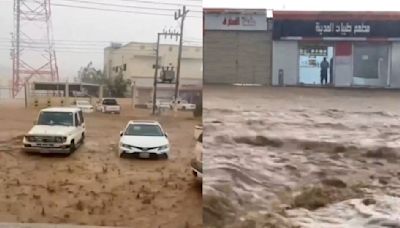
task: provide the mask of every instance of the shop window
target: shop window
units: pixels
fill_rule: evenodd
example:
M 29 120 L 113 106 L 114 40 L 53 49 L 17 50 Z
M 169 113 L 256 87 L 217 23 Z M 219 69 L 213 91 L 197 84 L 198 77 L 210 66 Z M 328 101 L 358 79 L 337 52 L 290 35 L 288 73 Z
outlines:
M 354 67 L 353 65 L 354 73 L 354 84 L 364 85 L 383 86 L 386 84 L 386 80 L 388 75 L 388 57 L 389 49 L 387 45 L 360 44 L 356 44 L 354 47 Z M 366 81 L 366 79 L 375 79 L 376 83 L 371 81 Z M 379 81 L 376 79 L 380 79 Z

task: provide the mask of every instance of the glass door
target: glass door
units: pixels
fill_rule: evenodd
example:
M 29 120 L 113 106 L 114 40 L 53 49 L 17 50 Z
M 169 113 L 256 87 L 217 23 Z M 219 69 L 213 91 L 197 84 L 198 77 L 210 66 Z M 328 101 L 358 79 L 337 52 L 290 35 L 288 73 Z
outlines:
M 321 64 L 325 58 L 329 65 L 334 54 L 334 48 L 330 46 L 320 45 L 312 45 L 309 44 L 305 45 L 301 45 L 299 49 L 299 83 L 302 85 L 321 85 Z M 331 77 L 330 72 L 330 65 L 326 72 L 326 79 L 323 84 L 328 84 L 332 81 L 330 77 Z

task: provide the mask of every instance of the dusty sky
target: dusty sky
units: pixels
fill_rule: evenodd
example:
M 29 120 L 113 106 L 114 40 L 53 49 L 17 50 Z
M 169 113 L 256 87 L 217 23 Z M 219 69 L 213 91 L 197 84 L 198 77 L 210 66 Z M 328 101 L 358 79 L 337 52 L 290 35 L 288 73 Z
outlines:
M 103 48 L 108 45 L 110 41 L 121 42 L 135 41 L 152 42 L 156 42 L 156 33 L 161 31 L 165 28 L 178 28 L 178 23 L 174 19 L 173 11 L 159 10 L 138 9 L 126 7 L 122 8 L 81 3 L 87 1 L 98 3 L 102 3 L 158 8 L 179 9 L 181 4 L 187 4 L 189 9 L 200 12 L 193 12 L 189 13 L 192 17 L 188 17 L 185 23 L 184 40 L 193 41 L 192 43 L 187 43 L 196 45 L 201 44 L 202 36 L 202 26 L 201 1 L 196 0 L 86 0 L 51 0 L 52 4 L 60 4 L 100 8 L 105 8 L 166 14 L 171 14 L 171 16 L 148 15 L 119 12 L 110 12 L 94 10 L 71 8 L 52 5 L 52 16 L 54 35 L 56 42 L 56 49 L 60 74 L 61 78 L 71 77 L 75 77 L 80 67 L 92 61 L 95 66 L 101 69 L 103 68 Z M 13 32 L 13 0 L 0 0 L 0 77 L 4 78 L 11 77 L 10 41 L 11 39 L 10 33 Z M 153 2 L 168 3 L 166 4 L 158 4 Z
M 224 8 L 262 8 L 280 10 L 284 9 L 287 10 L 339 10 L 372 11 L 400 11 L 400 1 L 396 0 L 330 0 L 332 1 L 324 0 L 203 0 L 203 6 L 207 8 L 223 7 Z
M 152 10 L 147 12 L 170 13 L 172 17 L 116 12 L 110 12 L 53 6 L 53 23 L 58 62 L 61 77 L 74 77 L 81 66 L 85 65 L 91 60 L 97 68 L 103 69 L 103 49 L 110 41 L 136 41 L 155 42 L 156 33 L 166 28 L 177 28 L 178 24 L 173 18 L 172 12 Z M 361 1 L 355 0 L 338 0 L 332 1 L 312 0 L 203 0 L 203 6 L 210 8 L 216 7 L 233 8 L 256 8 L 298 10 L 359 10 L 400 11 L 400 1 L 392 0 L 365 0 Z M 6 78 L 11 76 L 11 62 L 9 53 L 10 43 L 10 34 L 13 30 L 13 0 L 0 0 L 0 77 Z M 155 4 L 143 2 L 157 2 L 156 0 L 52 0 L 52 4 L 63 4 L 117 9 L 124 10 L 136 10 L 132 8 L 110 7 L 81 3 L 85 1 L 112 4 L 129 5 L 143 7 L 166 8 L 178 8 L 180 4 L 197 5 L 200 7 L 190 6 L 194 11 L 200 11 L 201 0 L 162 0 L 158 2 L 164 3 L 174 3 L 179 5 Z M 185 40 L 191 40 L 198 44 L 202 42 L 202 21 L 200 12 L 192 12 L 192 17 L 187 19 L 185 29 Z M 138 10 L 143 12 L 148 10 Z

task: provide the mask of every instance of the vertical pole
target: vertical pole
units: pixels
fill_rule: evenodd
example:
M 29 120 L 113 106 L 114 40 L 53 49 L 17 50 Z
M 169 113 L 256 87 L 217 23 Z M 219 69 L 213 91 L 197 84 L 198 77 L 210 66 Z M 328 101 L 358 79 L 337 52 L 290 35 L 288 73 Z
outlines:
M 176 79 L 175 92 L 174 96 L 175 100 L 177 100 L 179 95 L 179 89 L 180 77 L 180 73 L 182 53 L 183 35 L 184 21 L 187 13 L 186 6 L 183 6 L 183 12 L 182 14 L 177 16 L 175 19 L 177 19 L 180 17 L 181 17 L 180 36 L 178 56 L 177 69 L 177 75 Z
M 135 80 L 132 85 L 132 106 L 133 110 L 135 108 L 136 100 L 135 101 L 136 97 L 136 85 Z
M 156 107 L 157 88 L 157 82 L 158 68 L 159 62 L 158 64 L 159 56 L 159 47 L 160 37 L 160 33 L 157 34 L 157 39 L 156 56 L 155 71 L 154 76 L 153 93 L 153 101 L 152 110 L 152 114 L 155 115 Z
M 25 98 L 25 108 L 29 107 L 28 106 L 28 96 L 27 98 L 28 94 L 28 90 L 27 85 L 28 87 L 28 82 L 26 81 L 24 86 Z
M 65 103 L 68 107 L 69 105 L 69 83 L 67 79 L 65 86 L 65 91 L 66 95 L 65 93 L 66 99 Z
M 16 61 L 15 77 L 13 80 L 13 98 L 15 98 L 17 94 L 18 88 L 20 68 L 20 1 L 22 0 L 15 0 L 16 2 L 16 15 L 17 19 L 16 24 L 16 57 L 15 55 Z

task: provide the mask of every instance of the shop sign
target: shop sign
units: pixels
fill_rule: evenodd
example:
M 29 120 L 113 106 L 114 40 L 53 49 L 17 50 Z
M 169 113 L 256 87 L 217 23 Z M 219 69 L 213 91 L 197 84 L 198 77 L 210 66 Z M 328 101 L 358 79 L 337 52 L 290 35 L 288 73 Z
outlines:
M 296 20 L 298 21 L 290 20 L 276 20 L 274 23 L 274 27 L 273 31 L 274 39 L 279 39 L 283 37 L 339 37 L 376 38 L 380 38 L 384 37 L 389 38 L 396 38 L 400 37 L 400 21 L 306 21 Z
M 224 14 L 205 14 L 205 29 L 208 30 L 257 30 L 266 31 L 267 27 L 266 14 L 257 14 L 245 13 L 241 14 L 237 13 L 228 14 Z
M 340 22 L 341 23 L 335 22 L 325 23 L 315 22 L 315 32 L 322 36 L 327 35 L 333 35 L 352 36 L 356 36 L 360 34 L 364 35 L 368 35 L 369 34 L 371 30 L 371 26 L 368 24 L 364 24 L 364 22 L 359 23 L 361 24 L 353 23 L 354 24 L 347 22 L 346 23 Z

